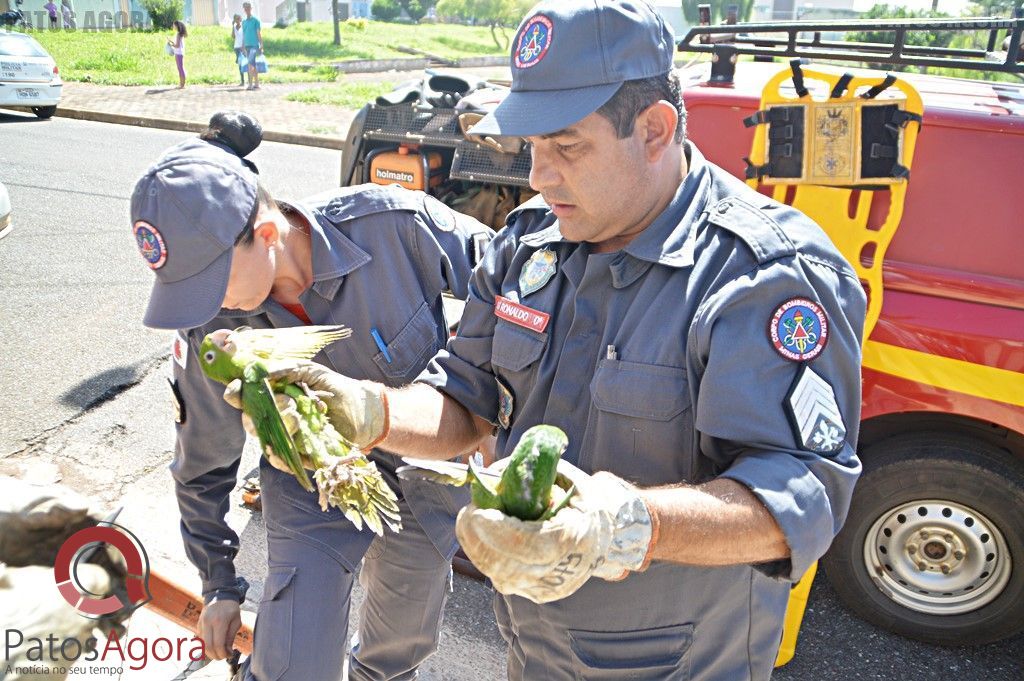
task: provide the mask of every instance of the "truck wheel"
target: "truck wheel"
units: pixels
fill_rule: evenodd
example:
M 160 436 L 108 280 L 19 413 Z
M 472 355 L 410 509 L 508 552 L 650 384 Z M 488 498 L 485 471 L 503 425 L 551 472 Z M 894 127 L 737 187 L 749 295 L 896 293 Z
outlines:
M 54 106 L 38 106 L 34 107 L 31 107 L 33 113 L 40 119 L 50 119 L 55 113 L 58 107 Z
M 849 517 L 823 562 L 829 581 L 848 608 L 874 625 L 904 636 L 940 645 L 977 645 L 1008 638 L 1024 630 L 1024 477 L 1020 465 L 999 449 L 980 439 L 936 433 L 924 433 L 887 439 L 864 449 L 865 470 L 854 492 Z

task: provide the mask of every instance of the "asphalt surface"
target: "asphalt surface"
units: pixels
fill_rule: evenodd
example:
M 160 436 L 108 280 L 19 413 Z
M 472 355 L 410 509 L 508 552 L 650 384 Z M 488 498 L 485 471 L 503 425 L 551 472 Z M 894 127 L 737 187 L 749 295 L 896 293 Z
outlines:
M 141 321 L 153 277 L 134 247 L 128 221 L 129 199 L 135 181 L 162 150 L 190 134 L 62 119 L 39 121 L 34 116 L 0 110 L 0 180 L 8 187 L 13 209 L 13 232 L 0 243 L 0 339 L 0 387 L 17 388 L 19 400 L 6 399 L 0 409 L 0 457 L 24 448 L 27 442 L 140 380 L 170 345 L 168 333 L 143 330 Z M 270 188 L 284 196 L 302 196 L 337 186 L 339 151 L 265 143 L 252 155 Z
M 121 521 L 139 532 L 155 567 L 184 580 L 195 579 L 181 548 L 167 465 L 173 448 L 173 431 L 164 380 L 169 334 L 143 331 L 140 321 L 152 276 L 137 255 L 127 225 L 128 198 L 134 180 L 161 150 L 186 134 L 69 120 L 34 121 L 34 117 L 0 112 L 0 180 L 8 186 L 14 208 L 14 231 L 0 245 L 0 473 L 51 476 L 106 503 L 126 505 Z M 1024 678 L 1024 636 L 979 648 L 938 648 L 891 635 L 853 617 L 838 603 L 826 580 L 820 576 L 813 588 L 795 659 L 773 677 L 785 681 L 941 679 L 1017 681 Z M 481 584 L 457 575 L 446 612 L 441 648 L 423 669 L 423 681 L 489 681 L 503 678 L 503 649 L 489 609 L 490 592 Z M 282 197 L 306 195 L 333 187 L 337 180 L 338 152 L 267 143 L 254 154 L 269 188 Z M 228 519 L 244 543 L 236 565 L 253 583 L 253 600 L 262 590 L 265 551 L 262 517 L 234 504 Z M 173 673 L 155 675 L 149 669 L 145 675 L 124 675 L 125 679 L 169 679 Z M 252 471 L 257 455 L 249 451 L 241 470 Z

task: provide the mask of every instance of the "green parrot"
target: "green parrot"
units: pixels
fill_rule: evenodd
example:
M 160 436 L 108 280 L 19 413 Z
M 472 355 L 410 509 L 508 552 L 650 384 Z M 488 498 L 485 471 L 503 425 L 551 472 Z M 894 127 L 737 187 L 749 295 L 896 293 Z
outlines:
M 273 454 L 283 461 L 305 490 L 314 491 L 303 463 L 313 469 L 323 511 L 334 505 L 360 530 L 364 524 L 378 535 L 382 535 L 384 525 L 397 532 L 401 529 L 397 498 L 373 462 L 345 441 L 328 419 L 326 405 L 317 393 L 304 384 L 279 382 L 269 379 L 273 371 L 297 360 L 309 360 L 330 343 L 349 337 L 352 331 L 342 326 L 307 326 L 290 328 L 218 330 L 206 336 L 199 347 L 200 366 L 208 377 L 225 385 L 240 379 L 242 411 L 251 420 L 265 455 Z
M 557 464 L 568 443 L 567 437 L 561 429 L 547 425 L 537 425 L 525 431 L 500 475 L 481 467 L 471 458 L 468 465 L 450 462 L 402 457 L 408 465 L 397 470 L 399 478 L 424 479 L 457 487 L 470 482 L 471 500 L 477 508 L 496 509 L 525 521 L 550 519 L 568 503 L 574 491 L 573 485 L 557 473 Z

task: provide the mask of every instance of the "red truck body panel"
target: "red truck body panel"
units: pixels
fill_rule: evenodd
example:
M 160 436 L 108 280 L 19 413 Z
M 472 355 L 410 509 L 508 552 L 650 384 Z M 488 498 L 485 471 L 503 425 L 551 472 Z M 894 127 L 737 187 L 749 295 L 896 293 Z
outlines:
M 902 221 L 887 252 L 884 268 L 885 296 L 880 320 L 872 335 L 872 340 L 1024 374 L 1024 86 L 903 74 L 920 91 L 926 110 L 918 141 Z M 758 109 L 762 85 L 784 65 L 745 62 L 738 65 L 735 85 L 728 87 L 706 85 L 707 66 L 694 67 L 681 72 L 688 115 L 688 133 L 707 158 L 742 179 L 753 136 L 753 128 L 744 128 L 742 120 Z M 1024 407 L 949 391 L 864 369 L 863 420 L 891 414 L 918 412 L 952 414 L 995 424 L 1024 435 Z

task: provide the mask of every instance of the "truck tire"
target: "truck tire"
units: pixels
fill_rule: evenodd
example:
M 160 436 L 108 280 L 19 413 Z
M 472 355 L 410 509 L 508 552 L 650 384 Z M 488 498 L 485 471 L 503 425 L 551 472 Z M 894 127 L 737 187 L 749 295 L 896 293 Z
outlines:
M 854 491 L 849 517 L 823 561 L 828 580 L 847 607 L 862 618 L 882 628 L 910 638 L 941 645 L 978 645 L 1008 638 L 1024 630 L 1024 476 L 1020 464 L 1003 451 L 980 438 L 940 433 L 920 433 L 893 437 L 866 447 L 861 456 L 866 468 Z
M 40 119 L 50 119 L 55 113 L 58 107 L 54 106 L 36 106 L 31 108 L 32 112 Z

